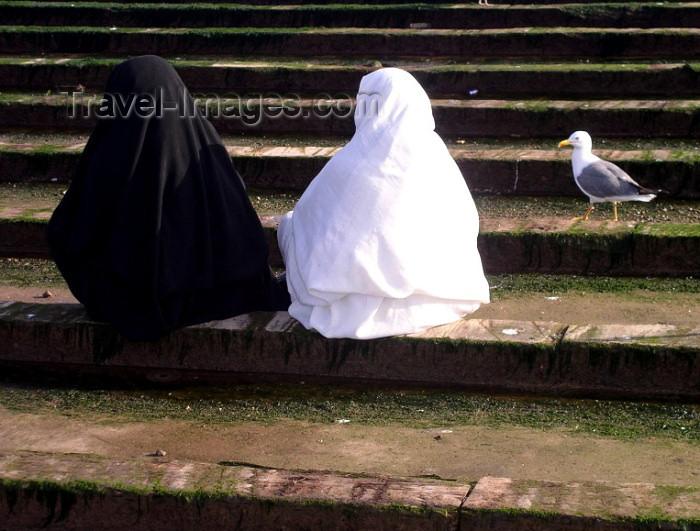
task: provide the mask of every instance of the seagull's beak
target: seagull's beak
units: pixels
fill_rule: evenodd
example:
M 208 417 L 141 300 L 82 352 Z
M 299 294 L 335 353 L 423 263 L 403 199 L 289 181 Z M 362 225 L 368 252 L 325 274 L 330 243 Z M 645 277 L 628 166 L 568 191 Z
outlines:
M 558 145 L 559 148 L 569 146 L 572 144 L 568 141 L 570 140 L 562 140 Z

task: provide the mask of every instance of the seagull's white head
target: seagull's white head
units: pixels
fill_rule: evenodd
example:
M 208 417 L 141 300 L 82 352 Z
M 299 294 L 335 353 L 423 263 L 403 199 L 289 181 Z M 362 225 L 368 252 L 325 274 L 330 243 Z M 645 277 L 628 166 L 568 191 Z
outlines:
M 572 146 L 576 150 L 581 150 L 584 152 L 590 152 L 592 149 L 592 139 L 590 135 L 585 131 L 576 131 L 566 140 L 561 141 L 558 145 L 558 147 Z

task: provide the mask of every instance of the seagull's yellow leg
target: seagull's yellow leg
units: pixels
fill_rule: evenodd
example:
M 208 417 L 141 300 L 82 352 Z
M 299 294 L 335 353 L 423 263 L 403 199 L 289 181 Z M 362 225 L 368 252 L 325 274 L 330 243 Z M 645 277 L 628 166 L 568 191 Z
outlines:
M 614 219 L 615 222 L 619 221 L 618 218 L 618 212 L 617 207 L 618 203 L 617 201 L 613 201 Z
M 584 215 L 580 217 L 575 217 L 574 220 L 578 220 L 587 221 L 590 215 L 594 208 L 594 204 L 593 206 L 592 202 Z

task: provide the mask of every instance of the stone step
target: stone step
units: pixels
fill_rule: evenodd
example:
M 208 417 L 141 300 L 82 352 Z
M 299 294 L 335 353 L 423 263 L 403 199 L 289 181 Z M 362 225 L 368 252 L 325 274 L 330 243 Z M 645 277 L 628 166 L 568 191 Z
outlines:
M 120 459 L 76 453 L 20 451 L 0 454 L 0 516 L 12 530 L 58 526 L 70 528 L 190 529 L 227 527 L 234 521 L 241 530 L 276 529 L 401 529 L 405 530 L 500 529 L 578 530 L 593 527 L 607 531 L 650 528 L 687 529 L 696 526 L 700 497 L 697 488 L 638 483 L 529 481 L 489 476 L 480 478 L 473 485 L 434 478 L 358 475 L 308 470 L 288 470 L 233 461 L 209 463 L 159 456 Z
M 581 276 L 570 275 L 490 274 L 486 276 L 490 287 L 491 303 L 482 305 L 471 317 L 483 320 L 542 321 L 560 321 L 565 314 L 569 325 L 589 325 L 657 323 L 680 326 L 695 326 L 700 305 L 700 282 L 697 278 Z M 0 258 L 0 302 L 55 303 L 78 304 L 52 260 L 25 258 Z
M 568 137 L 573 130 L 585 128 L 595 137 L 697 137 L 700 133 L 700 100 L 693 99 L 665 100 L 541 100 L 456 100 L 432 99 L 437 134 L 445 136 L 474 137 Z M 355 128 L 353 117 L 354 103 L 353 99 L 342 99 L 283 97 L 268 97 L 264 94 L 249 96 L 234 94 L 201 94 L 196 96 L 201 108 L 221 134 L 254 134 L 353 135 Z M 3 93 L 0 97 L 0 128 L 38 131 L 57 130 L 87 131 L 93 128 L 100 112 L 101 93 L 74 92 L 61 94 L 42 95 L 23 93 Z M 151 108 L 147 113 L 169 112 Z
M 700 455 L 697 451 L 700 412 L 690 403 L 654 403 L 488 395 L 457 390 L 397 387 L 318 385 L 302 377 L 288 383 L 252 378 L 239 385 L 187 384 L 187 372 L 177 381 L 167 372 L 153 374 L 155 382 L 147 385 L 135 377 L 121 385 L 97 375 L 72 374 L 49 367 L 22 377 L 21 372 L 4 368 L 0 380 L 0 452 L 11 450 L 40 453 L 48 450 L 123 458 L 154 453 L 156 448 L 167 450 L 167 459 L 184 459 L 214 463 L 234 459 L 260 465 L 305 470 L 339 470 L 352 474 L 420 476 L 428 474 L 472 484 L 481 476 L 495 474 L 520 480 L 646 482 L 662 485 L 697 486 Z M 689 282 L 652 281 L 659 291 L 648 294 L 663 300 L 652 308 L 665 305 L 665 297 Z M 587 305 L 594 320 L 586 321 L 585 310 L 565 313 L 570 324 L 605 324 L 593 305 Z M 611 280 L 616 287 L 647 286 L 643 281 L 629 282 L 595 278 L 589 286 L 604 286 Z M 643 319 L 624 314 L 628 324 L 655 322 L 655 308 Z M 607 298 L 619 309 L 626 305 L 624 291 Z M 495 301 L 471 316 L 483 322 L 482 311 L 499 302 Z M 506 335 L 513 338 L 518 336 L 510 329 Z M 686 318 L 691 327 L 698 324 Z
M 477 139 L 472 141 L 448 139 L 447 145 L 474 195 L 507 195 L 583 197 L 571 177 L 570 151 L 551 149 L 558 143 L 556 139 L 544 140 L 540 143 L 494 142 Z M 249 188 L 297 191 L 303 191 L 313 178 L 345 142 L 345 138 L 317 138 L 303 139 L 287 137 L 249 137 L 224 137 L 225 144 L 234 164 Z M 615 162 L 645 187 L 666 190 L 667 198 L 700 200 L 700 153 L 693 142 L 671 141 L 664 143 L 634 139 L 629 141 L 596 139 L 596 144 L 604 147 L 594 151 L 603 158 Z M 27 183 L 68 182 L 85 145 L 86 135 L 22 135 L 0 134 L 0 182 Z
M 1 26 L 0 31 L 0 54 L 35 54 L 37 49 L 49 53 L 133 54 L 157 53 L 163 56 L 185 54 L 309 56 L 369 57 L 381 50 L 382 57 L 453 57 L 471 61 L 479 59 L 527 58 L 608 60 L 643 58 L 661 60 L 697 61 L 700 48 L 700 28 L 631 29 L 599 28 L 527 28 L 479 30 L 425 29 L 319 28 L 176 28 L 146 27 L 142 28 L 37 26 Z
M 337 4 L 332 6 L 296 5 L 275 6 L 231 5 L 208 6 L 201 4 L 176 5 L 160 4 L 145 5 L 132 3 L 100 5 L 78 3 L 67 9 L 65 4 L 10 2 L 0 4 L 4 25 L 61 26 L 102 26 L 107 19 L 111 25 L 121 28 L 148 26 L 173 27 L 352 27 L 438 29 L 475 29 L 533 27 L 569 27 L 636 28 L 681 27 L 692 28 L 700 26 L 700 3 L 677 4 L 673 3 L 602 4 L 589 8 L 581 5 L 517 6 L 496 4 L 486 9 L 474 2 L 467 4 L 428 5 L 417 3 L 371 6 Z
M 413 67 L 436 101 L 436 113 L 453 152 L 476 194 L 492 194 L 511 187 L 515 193 L 554 193 L 575 196 L 566 153 L 552 148 L 475 154 L 462 147 L 477 137 L 518 135 L 560 140 L 576 128 L 588 128 L 596 137 L 684 137 L 686 144 L 697 138 L 698 32 L 694 4 L 667 30 L 540 29 L 544 19 L 518 31 L 478 30 L 443 31 L 467 12 L 482 27 L 526 24 L 522 19 L 502 20 L 517 10 L 457 9 L 449 21 L 432 19 L 427 30 L 405 26 L 424 22 L 397 5 L 383 23 L 405 28 L 385 30 L 124 29 L 139 8 L 118 4 L 96 24 L 106 28 L 0 28 L 0 54 L 59 52 L 44 62 L 69 60 L 51 67 L 0 60 L 1 89 L 49 91 L 80 84 L 99 95 L 113 58 L 98 59 L 79 69 L 71 56 L 80 52 L 121 56 L 142 53 L 178 55 L 216 54 L 217 67 L 184 61 L 179 68 L 193 90 L 293 90 L 310 97 L 321 91 L 353 95 L 376 55 L 386 67 L 398 57 L 414 56 Z M 700 328 L 693 324 L 601 324 L 523 320 L 470 319 L 413 336 L 363 342 L 326 339 L 305 330 L 285 313 L 258 313 L 184 329 L 155 344 L 127 343 L 107 326 L 89 322 L 79 305 L 48 302 L 40 304 L 0 302 L 0 372 L 68 374 L 94 382 L 94 376 L 108 376 L 148 386 L 247 381 L 309 381 L 321 384 L 402 385 L 507 393 L 699 402 Z M 118 459 L 9 449 L 0 455 L 0 520 L 11 526 L 30 528 L 53 524 L 92 528 L 123 521 L 132 527 L 221 527 L 235 521 L 254 529 L 298 523 L 311 529 L 330 523 L 362 527 L 449 528 L 625 529 L 654 526 L 682 529 L 698 525 L 697 488 L 575 481 L 515 480 L 474 475 L 464 482 L 333 473 L 250 466 L 233 461 L 206 464 L 169 458 Z M 649 205 L 626 204 L 621 207 L 622 223 L 602 222 L 607 206 L 601 206 L 587 224 L 567 220 L 585 208 L 584 197 L 571 200 L 532 198 L 512 198 L 476 197 L 483 223 L 479 244 L 488 272 L 502 271 L 502 256 L 512 257 L 511 270 L 603 275 L 676 275 L 697 277 L 700 272 L 700 213 L 697 202 L 657 201 Z M 34 146 L 3 146 L 0 151 L 0 179 L 17 179 L 23 167 L 36 176 L 45 164 L 61 182 L 43 206 L 10 200 L 1 205 L 0 247 L 15 255 L 47 256 L 42 232 L 84 140 L 44 154 Z M 262 147 L 227 142 L 237 167 L 256 186 L 279 186 L 282 206 L 291 206 L 312 175 L 353 131 L 346 121 L 296 120 L 305 134 L 326 134 L 332 141 L 278 151 L 265 140 Z M 667 148 L 606 153 L 646 182 L 663 182 L 668 171 L 676 197 L 697 198 L 697 157 L 691 147 L 675 153 Z M 19 102 L 11 95 L 0 107 L 0 114 L 23 113 L 1 127 L 20 130 L 67 129 L 55 103 Z M 253 199 L 265 225 L 274 265 L 282 266 L 276 244 L 276 219 L 286 209 L 252 188 Z M 620 6 L 586 6 L 556 7 L 545 12 L 576 18 L 583 9 L 591 25 L 608 25 L 610 13 L 634 17 L 634 11 Z M 550 62 L 546 75 L 523 68 L 484 64 L 450 72 L 448 61 L 517 61 Z M 247 62 L 288 53 L 287 65 L 241 65 L 221 56 L 245 54 Z M 220 118 L 214 125 L 240 139 L 252 137 L 251 128 Z M 299 132 L 289 119 L 254 129 L 255 134 Z M 589 66 L 582 62 L 637 61 L 641 58 L 670 65 Z M 481 109 L 454 111 L 444 100 L 468 97 L 463 109 L 484 98 Z M 613 103 L 592 112 L 584 106 L 599 98 Z M 0 17 L 5 22 L 18 3 L 2 3 Z M 299 165 L 291 179 L 277 181 L 275 174 L 288 170 Z M 556 60 L 582 61 L 557 73 Z M 223 5 L 216 24 L 226 24 L 231 8 Z M 553 104 L 521 101 L 532 96 L 557 99 Z M 322 68 L 307 68 L 308 56 L 319 56 Z M 28 24 L 38 24 L 50 11 L 39 11 Z M 424 69 L 425 56 L 442 63 Z M 91 126 L 76 125 L 83 140 Z M 643 113 L 626 115 L 640 101 Z M 356 12 L 345 19 L 360 21 L 365 15 Z M 656 25 L 670 8 L 652 16 Z M 273 0 L 253 0 L 250 4 L 278 4 Z M 264 17 L 276 16 L 278 10 L 267 8 Z M 496 185 L 486 181 L 489 174 L 499 177 Z M 558 186 L 556 171 L 567 185 Z
M 478 245 L 486 274 L 538 274 L 697 277 L 700 271 L 700 233 L 697 225 L 640 223 L 584 222 L 544 219 L 514 221 L 509 219 L 483 220 Z M 0 220 L 0 257 L 18 257 L 51 258 L 45 240 L 45 221 L 14 221 Z M 276 220 L 268 217 L 264 222 L 270 255 L 270 264 L 276 268 L 285 268 L 277 245 Z M 582 203 L 578 214 L 582 214 L 586 204 Z
M 285 0 L 247 0 L 241 5 L 252 6 L 258 5 L 267 6 L 314 5 L 339 4 L 338 0 L 304 0 L 293 2 Z M 588 4 L 601 4 L 600 0 L 579 0 L 573 1 L 551 0 L 542 0 L 537 2 L 537 5 L 549 5 L 572 4 L 584 7 Z M 517 5 L 534 6 L 532 0 L 488 0 L 489 7 L 482 7 L 486 9 L 506 5 Z M 71 5 L 94 4 L 133 4 L 132 0 L 75 0 L 70 2 Z M 374 5 L 397 5 L 396 0 L 359 0 L 346 4 L 359 6 Z M 229 4 L 231 0 L 213 0 L 205 2 L 187 2 L 183 0 L 169 0 L 167 4 Z M 445 5 L 444 0 L 426 0 L 418 3 L 424 6 L 436 4 Z M 618 0 L 610 3 L 618 5 L 632 4 L 637 6 L 640 2 L 633 0 Z M 681 0 L 666 3 L 685 5 L 686 4 L 696 4 L 696 0 Z M 46 5 L 57 3 L 67 4 L 66 0 L 42 0 Z
M 596 221 L 580 222 L 576 220 L 548 217 L 526 219 L 523 215 L 519 219 L 481 216 L 478 244 L 484 269 L 489 274 L 520 273 L 630 276 L 697 276 L 700 272 L 700 226 L 693 224 Z M 263 224 L 267 230 L 270 261 L 275 267 L 284 267 L 277 245 L 276 227 L 280 216 L 263 216 Z M 685 205 L 680 207 L 696 211 L 697 203 L 689 207 Z M 497 201 L 491 207 L 497 209 L 504 203 Z
M 336 384 L 417 385 L 426 388 L 451 388 L 493 393 L 531 393 L 539 395 L 637 399 L 669 399 L 696 402 L 700 399 L 700 327 L 656 324 L 622 325 L 571 325 L 553 322 L 466 319 L 412 335 L 370 340 L 328 339 L 305 329 L 285 312 L 258 312 L 177 330 L 157 342 L 130 342 L 107 325 L 90 321 L 79 304 L 9 302 L 0 304 L 0 364 L 6 370 L 36 371 L 49 368 L 54 375 L 69 371 L 73 375 L 127 377 L 132 383 L 147 380 L 207 384 L 237 381 L 307 381 L 321 385 Z
M 587 204 L 584 200 L 572 200 L 534 198 L 476 197 L 476 203 L 482 220 L 478 243 L 485 271 L 490 274 L 510 273 L 589 274 L 624 276 L 697 276 L 700 272 L 700 211 L 697 202 L 663 202 L 633 205 L 628 202 L 620 207 L 621 222 L 611 222 L 610 206 L 599 206 L 594 217 L 585 223 L 571 219 L 576 214 L 581 215 Z M 44 238 L 45 225 L 60 197 L 61 187 L 39 187 L 16 185 L 5 185 L 0 211 L 0 257 L 50 257 Z M 277 246 L 276 228 L 281 213 L 292 209 L 299 194 L 279 193 L 262 193 L 250 189 L 251 199 L 265 226 L 272 267 L 285 267 Z
M 626 99 L 696 97 L 700 74 L 700 63 L 580 63 L 456 64 L 452 61 L 406 61 L 390 59 L 382 62 L 385 66 L 396 66 L 411 72 L 419 81 L 431 97 L 510 98 L 534 97 L 559 99 L 566 98 L 606 97 Z M 310 95 L 355 96 L 361 77 L 375 68 L 375 60 L 365 59 L 326 62 L 306 57 L 282 61 L 278 58 L 201 57 L 187 59 L 169 58 L 190 91 L 229 94 L 270 93 Z M 76 57 L 72 55 L 12 56 L 0 57 L 0 88 L 10 92 L 14 90 L 52 92 L 83 86 L 89 93 L 101 93 L 113 67 L 125 58 L 96 58 L 88 55 Z

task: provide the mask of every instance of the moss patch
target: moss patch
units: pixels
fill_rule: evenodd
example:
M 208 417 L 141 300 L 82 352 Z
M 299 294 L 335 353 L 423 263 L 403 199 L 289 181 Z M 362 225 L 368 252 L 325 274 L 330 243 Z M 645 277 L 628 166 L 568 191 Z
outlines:
M 635 292 L 657 293 L 663 297 L 676 293 L 683 293 L 696 294 L 700 293 L 700 280 L 693 278 L 654 278 L 622 277 L 581 276 L 573 275 L 494 275 L 488 277 L 492 292 L 496 299 L 504 298 L 530 297 L 537 295 L 577 294 L 596 293 L 610 293 L 622 295 L 633 296 Z
M 21 287 L 65 287 L 65 282 L 53 261 L 49 260 L 33 259 L 11 258 L 1 258 L 0 263 L 0 285 L 4 286 Z
M 239 385 L 226 388 L 141 390 L 19 386 L 6 381 L 0 388 L 0 405 L 10 410 L 27 413 L 40 412 L 112 422 L 126 422 L 165 419 L 221 424 L 251 421 L 268 423 L 290 419 L 315 423 L 333 423 L 340 419 L 352 419 L 353 423 L 372 425 L 400 425 L 425 429 L 449 426 L 523 427 L 546 430 L 562 430 L 575 434 L 606 436 L 618 439 L 635 439 L 657 437 L 700 443 L 700 409 L 694 405 L 639 403 L 587 400 L 526 399 L 431 391 L 363 389 L 284 384 L 274 385 Z

